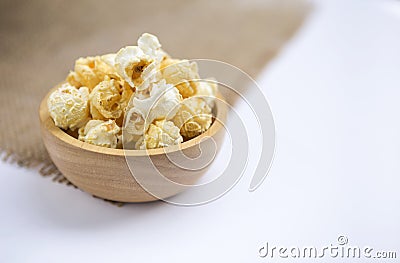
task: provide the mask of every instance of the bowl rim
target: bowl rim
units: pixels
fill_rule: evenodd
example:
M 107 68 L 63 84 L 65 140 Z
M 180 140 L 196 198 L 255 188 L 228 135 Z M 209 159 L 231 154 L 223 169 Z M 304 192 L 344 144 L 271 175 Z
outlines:
M 206 140 L 214 135 L 223 128 L 227 113 L 227 105 L 222 95 L 219 91 L 216 96 L 215 107 L 216 115 L 213 122 L 207 131 L 187 141 L 174 145 L 162 148 L 139 150 L 134 150 L 116 149 L 99 146 L 87 143 L 79 140 L 68 134 L 63 130 L 55 125 L 55 124 L 49 113 L 47 103 L 48 98 L 52 92 L 65 82 L 61 82 L 61 83 L 49 90 L 49 91 L 42 100 L 39 107 L 39 116 L 42 128 L 47 130 L 52 136 L 68 144 L 77 148 L 95 153 L 98 153 L 115 156 L 152 156 L 181 151 L 199 144 L 204 140 Z

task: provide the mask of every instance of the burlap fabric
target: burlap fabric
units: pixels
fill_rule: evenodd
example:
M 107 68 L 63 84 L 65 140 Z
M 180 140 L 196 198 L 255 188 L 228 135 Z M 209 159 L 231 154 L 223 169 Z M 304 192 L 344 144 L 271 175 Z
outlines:
M 17 0 L 0 0 L 0 150 L 4 158 L 26 166 L 44 164 L 43 174 L 57 173 L 48 156 L 41 140 L 38 117 L 38 107 L 41 100 L 48 90 L 64 79 L 77 57 L 114 52 L 123 46 L 134 44 L 142 32 L 149 32 L 158 36 L 165 50 L 175 57 L 182 58 L 210 58 L 230 63 L 242 69 L 254 77 L 265 64 L 269 61 L 300 26 L 310 8 L 308 2 L 297 0 L 277 0 L 193 1 L 179 0 L 157 1 L 106 1 L 84 0 L 77 1 L 49 0 L 22 1 Z M 60 174 L 55 180 L 67 182 Z

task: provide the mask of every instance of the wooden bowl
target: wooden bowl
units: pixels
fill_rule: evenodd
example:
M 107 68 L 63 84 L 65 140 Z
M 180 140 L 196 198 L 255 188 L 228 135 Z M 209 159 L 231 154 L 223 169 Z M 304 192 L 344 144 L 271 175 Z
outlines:
M 66 178 L 79 188 L 95 196 L 106 199 L 123 202 L 147 202 L 169 197 L 177 194 L 187 188 L 183 185 L 192 185 L 206 172 L 207 168 L 194 171 L 185 170 L 171 163 L 169 156 L 176 154 L 176 158 L 181 158 L 182 152 L 187 156 L 195 159 L 190 160 L 196 162 L 195 158 L 201 152 L 202 156 L 215 155 L 215 149 L 210 149 L 208 140 L 212 137 L 219 146 L 224 134 L 223 123 L 226 119 L 227 109 L 222 97 L 218 94 L 214 109 L 215 120 L 206 132 L 192 139 L 175 146 L 171 146 L 164 149 L 134 150 L 111 149 L 94 145 L 80 141 L 56 126 L 48 113 L 47 100 L 50 94 L 56 87 L 49 92 L 42 101 L 39 110 L 42 138 L 52 161 Z M 138 174 L 142 178 L 146 178 L 147 174 L 155 172 L 139 164 L 148 161 L 149 157 L 157 169 L 162 170 L 163 175 L 170 180 L 182 184 L 182 187 L 173 187 L 163 190 L 162 196 L 154 196 L 144 190 L 131 174 Z M 134 159 L 136 165 L 131 171 L 126 160 L 126 156 Z M 154 183 L 150 181 L 145 185 Z M 156 185 L 161 188 L 165 186 Z

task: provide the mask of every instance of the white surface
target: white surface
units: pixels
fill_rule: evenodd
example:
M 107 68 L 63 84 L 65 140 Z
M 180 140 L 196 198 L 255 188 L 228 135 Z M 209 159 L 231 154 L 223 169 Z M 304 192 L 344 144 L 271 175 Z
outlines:
M 400 3 L 392 1 L 326 1 L 316 6 L 313 14 L 299 33 L 278 57 L 267 67 L 259 80 L 268 97 L 275 116 L 277 131 L 277 149 L 274 163 L 268 177 L 257 191 L 250 194 L 247 190 L 252 175 L 247 173 L 233 190 L 217 201 L 204 206 L 186 208 L 160 203 L 129 205 L 119 208 L 93 198 L 78 190 L 54 183 L 32 171 L 4 163 L 0 163 L 0 208 L 0 262 L 256 262 L 269 261 L 258 257 L 257 250 L 266 241 L 274 245 L 299 246 L 318 246 L 334 244 L 340 234 L 346 235 L 352 245 L 370 245 L 376 249 L 396 251 L 400 242 L 400 193 L 398 189 L 400 182 L 400 126 L 399 122 L 400 104 L 400 15 L 391 8 Z M 292 262 L 289 258 L 281 262 Z

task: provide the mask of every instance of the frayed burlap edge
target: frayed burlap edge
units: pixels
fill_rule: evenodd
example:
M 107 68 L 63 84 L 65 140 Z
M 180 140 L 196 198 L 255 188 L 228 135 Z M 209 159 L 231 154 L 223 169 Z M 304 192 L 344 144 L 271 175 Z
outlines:
M 47 161 L 31 160 L 21 157 L 16 154 L 9 151 L 0 151 L 0 155 L 3 162 L 11 164 L 15 164 L 21 167 L 28 168 L 38 168 L 38 173 L 44 177 L 50 177 L 52 181 L 58 183 L 63 184 L 67 186 L 70 186 L 76 189 L 80 189 L 71 182 L 64 176 L 62 174 L 54 164 L 53 162 Z M 106 199 L 91 195 L 95 198 L 116 206 L 121 207 L 126 203 Z

